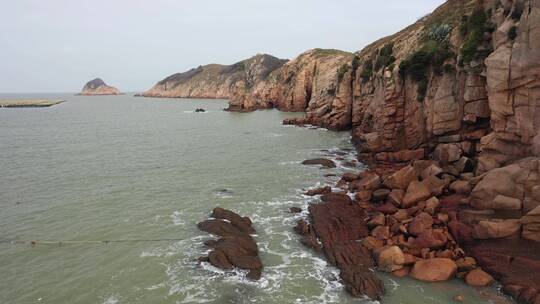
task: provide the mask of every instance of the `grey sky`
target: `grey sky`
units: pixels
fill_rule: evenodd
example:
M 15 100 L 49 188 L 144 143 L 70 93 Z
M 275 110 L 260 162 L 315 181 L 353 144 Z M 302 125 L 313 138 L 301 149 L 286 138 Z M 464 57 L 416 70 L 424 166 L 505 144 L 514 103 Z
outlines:
M 372 41 L 395 32 L 410 24 L 440 5 L 445 0 L 381 0 L 377 1 L 357 0 L 170 0 L 2 0 L 0 15 L 0 92 L 78 92 L 87 80 L 98 77 L 124 91 L 146 90 L 159 80 L 171 74 L 209 63 L 233 63 L 259 53 L 268 53 L 281 58 L 293 58 L 305 50 L 318 47 L 356 51 Z

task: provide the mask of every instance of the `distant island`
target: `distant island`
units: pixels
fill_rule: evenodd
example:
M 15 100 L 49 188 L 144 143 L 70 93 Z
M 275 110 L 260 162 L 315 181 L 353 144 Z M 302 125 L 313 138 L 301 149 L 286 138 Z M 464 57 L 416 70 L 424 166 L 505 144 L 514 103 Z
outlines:
M 0 108 L 10 108 L 33 107 L 49 107 L 63 102 L 66 100 L 56 100 L 34 99 L 36 100 L 28 99 L 18 99 L 14 100 L 0 100 Z
M 101 78 L 97 78 L 88 82 L 83 88 L 80 94 L 77 95 L 81 95 L 88 96 L 101 95 L 122 95 L 122 94 L 116 87 L 108 86 Z

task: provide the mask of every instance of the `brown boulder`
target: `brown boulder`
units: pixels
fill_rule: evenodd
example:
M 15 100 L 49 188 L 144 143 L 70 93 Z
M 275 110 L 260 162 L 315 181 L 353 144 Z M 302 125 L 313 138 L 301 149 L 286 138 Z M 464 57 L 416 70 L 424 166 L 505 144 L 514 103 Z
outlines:
M 421 260 L 416 262 L 413 267 L 410 274 L 412 277 L 418 280 L 430 282 L 436 282 L 445 281 L 449 280 L 453 278 L 457 271 L 457 266 L 455 262 L 450 259 L 444 258 L 431 258 L 433 259 Z
M 526 214 L 521 220 L 523 227 L 522 234 L 522 238 L 538 242 L 540 242 L 540 205 L 533 210 Z
M 447 234 L 440 229 L 429 229 L 422 232 L 417 238 L 411 237 L 408 240 L 407 246 L 411 248 L 415 248 L 419 249 L 424 248 L 441 248 L 445 246 L 448 240 Z
M 411 182 L 417 180 L 418 178 L 417 174 L 415 170 L 412 166 L 408 165 L 409 166 L 404 167 L 387 178 L 383 183 L 387 188 L 392 189 L 397 189 L 406 190 Z
M 326 168 L 335 168 L 336 166 L 336 165 L 333 160 L 322 158 L 315 158 L 317 159 L 312 159 L 306 160 L 301 163 L 304 165 L 319 165 Z
M 491 285 L 494 281 L 493 277 L 484 271 L 479 268 L 473 270 L 468 273 L 465 279 L 467 284 L 471 286 L 478 287 L 483 287 Z
M 316 189 L 311 189 L 304 193 L 306 194 L 304 195 L 311 196 L 321 195 L 333 192 L 330 186 L 323 186 L 325 187 L 314 188 Z
M 380 178 L 377 174 L 371 173 L 365 173 L 361 179 L 359 180 L 354 181 L 349 184 L 349 189 L 350 191 L 365 190 L 375 190 L 379 188 L 381 182 Z
M 378 189 L 373 192 L 372 199 L 374 202 L 378 202 L 383 201 L 386 199 L 390 192 L 390 190 L 386 189 Z
M 403 264 L 405 263 L 405 258 L 403 253 L 401 249 L 397 246 L 387 246 L 374 251 L 375 260 L 377 263 L 379 270 L 387 272 L 392 272 L 399 269 L 403 268 Z
M 390 238 L 390 228 L 387 226 L 377 226 L 371 231 L 371 235 L 377 239 L 382 240 L 386 240 Z
M 422 212 L 417 215 L 409 225 L 408 230 L 409 233 L 414 236 L 418 236 L 427 230 L 432 228 L 433 223 L 433 219 L 432 216 L 427 213 L 423 212 Z
M 420 201 L 424 201 L 432 196 L 432 195 L 428 187 L 424 183 L 417 181 L 412 181 L 407 188 L 407 191 L 403 199 L 402 204 L 402 208 L 407 208 L 411 207 L 415 205 Z
M 400 189 L 393 189 L 389 194 L 387 198 L 389 202 L 390 202 L 396 206 L 401 206 L 403 198 L 405 194 L 405 191 Z

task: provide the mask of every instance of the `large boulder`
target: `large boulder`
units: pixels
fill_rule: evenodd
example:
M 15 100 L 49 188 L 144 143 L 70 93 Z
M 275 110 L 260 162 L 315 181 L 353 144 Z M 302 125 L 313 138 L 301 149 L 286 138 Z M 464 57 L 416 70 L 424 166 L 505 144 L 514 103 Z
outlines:
M 406 190 L 410 183 L 418 179 L 417 173 L 412 166 L 408 165 L 408 166 L 404 167 L 390 176 L 384 181 L 384 185 L 388 188 L 393 189 L 397 189 Z
M 493 277 L 481 269 L 479 268 L 478 268 L 473 270 L 468 273 L 465 279 L 467 284 L 471 286 L 478 287 L 483 287 L 491 285 L 494 281 Z
M 380 176 L 376 174 L 372 173 L 364 173 L 361 179 L 354 181 L 349 184 L 349 190 L 354 191 L 371 190 L 375 190 L 379 188 L 381 181 Z
M 405 258 L 404 254 L 401 249 L 397 246 L 388 246 L 375 250 L 374 254 L 379 270 L 387 272 L 392 272 L 399 269 L 403 268 L 405 262 Z
M 450 259 L 446 258 L 431 258 L 433 259 L 421 260 L 416 262 L 413 267 L 410 274 L 412 277 L 418 280 L 430 282 L 436 282 L 445 281 L 449 280 L 453 278 L 457 271 L 457 266 L 455 262 Z
M 426 200 L 432 196 L 430 189 L 422 182 L 416 181 L 412 181 L 409 185 L 406 193 L 403 199 L 402 204 L 402 208 L 408 208 L 413 206 L 417 204 L 418 202 Z

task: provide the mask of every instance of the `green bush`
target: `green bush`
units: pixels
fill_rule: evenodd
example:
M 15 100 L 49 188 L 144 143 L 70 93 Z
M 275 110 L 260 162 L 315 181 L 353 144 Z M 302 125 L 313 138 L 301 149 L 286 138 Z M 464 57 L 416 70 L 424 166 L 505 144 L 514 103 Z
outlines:
M 357 55 L 356 54 L 353 58 L 352 63 L 352 68 L 353 72 L 356 72 L 360 65 L 360 57 Z
M 508 38 L 511 40 L 515 40 L 515 39 L 518 35 L 517 31 L 517 27 L 515 26 L 514 26 L 509 30 L 508 34 Z
M 338 78 L 338 82 L 341 82 L 344 76 L 349 70 L 349 65 L 345 64 L 344 64 L 338 68 L 337 72 Z
M 392 43 L 385 45 L 379 52 L 376 63 L 375 64 L 375 70 L 380 70 L 380 69 L 388 66 L 393 63 L 396 59 L 393 55 L 393 49 L 394 45 L 395 44 Z
M 429 31 L 427 35 L 428 39 L 431 40 L 436 41 L 441 44 L 444 44 L 449 42 L 451 31 L 452 33 L 452 27 L 448 24 L 440 24 L 433 26 Z
M 370 80 L 373 75 L 373 61 L 370 59 L 366 61 L 363 66 L 363 70 L 361 74 L 362 82 L 364 83 Z
M 486 33 L 487 21 L 488 21 L 486 13 L 481 9 L 476 9 L 473 13 L 469 18 L 464 19 L 462 26 L 466 29 L 466 39 L 461 49 L 462 58 L 464 63 L 468 63 L 473 60 L 479 57 L 478 49 L 482 43 L 484 38 L 483 37 L 485 31 Z

